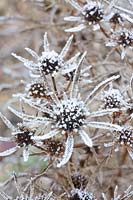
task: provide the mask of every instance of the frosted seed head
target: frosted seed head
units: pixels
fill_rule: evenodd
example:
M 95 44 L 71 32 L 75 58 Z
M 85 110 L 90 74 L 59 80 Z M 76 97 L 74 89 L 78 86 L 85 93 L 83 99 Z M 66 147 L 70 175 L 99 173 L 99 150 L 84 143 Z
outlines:
M 120 24 L 124 21 L 120 13 L 116 12 L 117 13 L 113 13 L 109 20 L 111 23 L 116 24 Z
M 109 89 L 109 90 L 104 92 L 104 107 L 105 109 L 114 108 L 120 108 L 121 104 L 121 102 L 123 98 L 119 90 L 117 89 Z
M 98 4 L 95 2 L 91 2 L 89 3 L 83 7 L 82 14 L 83 14 L 86 21 L 90 24 L 96 24 L 102 20 L 103 18 L 103 16 L 104 14 L 100 4 Z
M 109 42 L 108 41 L 107 46 L 113 46 L 111 47 L 118 45 L 124 48 L 129 47 L 133 47 L 133 34 L 130 30 L 126 29 L 124 29 L 114 32 L 112 32 L 111 38 Z
M 19 147 L 25 147 L 23 146 L 33 145 L 33 140 L 30 138 L 34 135 L 34 131 L 29 130 L 29 129 L 21 124 L 20 123 L 16 134 L 14 134 L 15 140 L 15 141 Z
M 43 53 L 39 60 L 39 64 L 41 73 L 45 75 L 52 74 L 53 74 L 59 71 L 60 68 L 63 67 L 63 61 L 55 51 L 50 51 L 52 52 L 43 52 Z
M 124 145 L 128 147 L 133 148 L 133 129 L 127 129 L 125 128 L 120 131 L 116 131 L 114 132 L 116 141 L 118 143 L 121 145 Z
M 55 114 L 56 118 L 56 127 L 57 127 L 66 131 L 74 131 L 80 128 L 80 126 L 83 126 L 85 122 L 86 114 L 84 104 L 82 101 L 78 101 L 74 98 L 70 100 L 62 100 L 60 104 L 53 107 L 53 110 Z
M 65 148 L 63 144 L 64 143 L 62 143 L 59 141 L 52 140 L 50 139 L 46 139 L 48 140 L 44 140 L 44 143 L 43 141 L 45 151 L 51 156 L 55 156 L 58 157 L 63 155 L 64 153 Z
M 86 177 L 85 176 L 78 173 L 74 173 L 71 178 L 72 178 L 72 181 L 75 188 L 82 189 L 80 188 L 85 189 L 86 186 L 88 182 Z
M 34 98 L 44 98 L 48 97 L 46 88 L 44 84 L 45 83 L 34 83 L 30 85 L 28 89 L 28 95 Z

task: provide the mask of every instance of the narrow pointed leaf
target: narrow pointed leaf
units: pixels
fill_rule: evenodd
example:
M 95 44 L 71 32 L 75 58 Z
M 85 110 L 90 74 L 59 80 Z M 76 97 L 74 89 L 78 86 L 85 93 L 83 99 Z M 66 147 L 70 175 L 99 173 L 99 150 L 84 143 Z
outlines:
M 0 156 L 2 157 L 11 155 L 12 154 L 17 151 L 18 147 L 17 146 L 12 148 L 11 148 L 2 152 L 0 152 Z
M 81 130 L 79 133 L 82 139 L 87 146 L 92 147 L 93 145 L 92 140 L 84 130 Z
M 29 157 L 29 151 L 28 147 L 25 147 L 23 150 L 23 156 L 24 162 L 27 162 Z
M 42 140 L 49 139 L 53 137 L 58 134 L 58 131 L 54 130 L 52 131 L 47 134 L 40 136 L 35 136 L 31 137 L 31 139 L 36 140 Z
M 69 21 L 76 22 L 81 20 L 81 17 L 69 16 L 64 18 L 65 21 Z
M 66 164 L 69 160 L 72 154 L 73 150 L 74 143 L 74 139 L 73 136 L 68 136 L 66 143 L 66 146 L 65 151 L 63 157 L 63 158 L 60 163 L 57 164 L 57 167 L 60 167 Z
M 83 9 L 81 7 L 76 1 L 72 0 L 66 0 L 67 2 L 71 4 L 74 8 L 80 11 Z
M 119 75 L 115 75 L 117 76 L 113 76 L 103 81 L 97 85 L 94 89 L 88 96 L 85 101 L 86 103 L 90 103 L 93 99 L 95 97 L 97 96 L 95 95 L 98 95 L 100 91 L 106 87 L 109 83 L 119 78 L 121 76 Z
M 49 44 L 47 36 L 47 31 L 44 35 L 44 50 L 45 52 L 49 52 L 50 51 L 49 46 Z
M 8 142 L 12 140 L 11 139 L 10 137 L 0 137 L 0 141 Z
M 65 29 L 65 32 L 78 32 L 86 28 L 87 27 L 83 24 L 81 24 L 76 27 L 71 28 L 67 29 Z
M 61 52 L 59 56 L 62 58 L 64 58 L 66 55 L 70 47 L 73 37 L 73 35 L 71 35 L 68 40 Z
M 15 130 L 15 128 L 13 124 L 0 112 L 0 116 L 3 121 L 7 127 L 13 131 Z
M 88 122 L 87 124 L 89 127 L 98 128 L 110 130 L 112 131 L 117 130 L 121 131 L 122 129 L 122 127 L 118 125 L 104 122 Z
M 39 57 L 37 53 L 31 49 L 29 48 L 25 48 L 26 52 L 27 50 L 29 54 L 30 54 L 37 59 L 39 59 Z

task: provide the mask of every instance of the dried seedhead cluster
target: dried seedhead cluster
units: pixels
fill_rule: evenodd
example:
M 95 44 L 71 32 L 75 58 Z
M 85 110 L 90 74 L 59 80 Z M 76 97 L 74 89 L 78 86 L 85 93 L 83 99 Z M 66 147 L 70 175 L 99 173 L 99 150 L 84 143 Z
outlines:
M 19 67 L 13 75 L 18 82 L 16 83 L 17 87 L 11 99 L 2 110 L 0 113 L 0 118 L 10 130 L 10 136 L 7 136 L 6 132 L 0 136 L 0 143 L 8 147 L 0 151 L 0 156 L 3 163 L 6 163 L 11 157 L 10 163 L 15 168 L 11 171 L 15 171 L 18 161 L 22 166 L 24 161 L 24 166 L 28 166 L 24 172 L 13 172 L 9 180 L 0 183 L 0 195 L 2 199 L 11 200 L 120 200 L 129 200 L 133 198 L 132 182 L 133 138 L 133 74 L 132 61 L 133 38 L 132 25 L 133 21 L 132 16 L 132 11 L 122 7 L 113 0 L 110 1 L 106 0 L 61 0 L 47 1 L 28 0 L 23 2 L 25 6 L 29 5 L 31 9 L 35 9 L 41 15 L 39 20 L 32 19 L 32 24 L 39 25 L 35 27 L 37 40 L 34 41 L 35 47 L 25 48 L 29 55 L 25 55 L 16 49 L 12 51 L 12 62 Z M 29 24 L 30 18 L 18 17 L 16 21 L 22 21 Z M 7 104 L 11 115 L 3 114 Z M 20 72 L 21 65 L 25 66 L 22 78 Z M 127 0 L 129 7 L 133 6 L 132 1 Z M 1 90 L 9 88 L 3 84 L 0 89 Z M 69 22 L 73 23 L 73 27 L 69 28 Z M 42 15 L 47 22 L 42 22 Z M 43 34 L 44 36 L 43 40 L 39 41 Z M 11 70 L 5 70 L 8 75 Z M 31 26 L 30 31 L 35 28 Z M 44 44 L 40 47 L 40 43 Z M 119 185 L 120 195 L 118 190 Z M 10 147 L 7 146 L 11 143 Z

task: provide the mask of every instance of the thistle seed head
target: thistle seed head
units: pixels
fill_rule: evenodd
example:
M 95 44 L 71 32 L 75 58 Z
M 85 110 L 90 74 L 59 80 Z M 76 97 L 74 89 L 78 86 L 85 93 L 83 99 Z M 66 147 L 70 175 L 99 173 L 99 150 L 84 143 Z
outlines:
M 63 65 L 63 60 L 59 58 L 58 52 L 57 54 L 55 51 L 50 51 L 52 52 L 44 52 L 42 56 L 40 58 L 40 70 L 43 75 L 53 74 L 59 71 L 59 70 Z
M 71 178 L 72 178 L 72 181 L 74 185 L 74 187 L 80 189 L 80 188 L 85 189 L 86 186 L 88 182 L 86 177 L 85 176 L 78 173 L 74 173 Z
M 118 35 L 117 42 L 118 44 L 124 46 L 122 47 L 133 46 L 133 34 L 131 34 L 131 33 L 127 31 L 124 31 L 119 34 L 121 35 Z
M 31 85 L 30 86 L 28 93 L 29 95 L 30 96 L 34 98 L 43 98 L 47 97 L 46 92 L 47 92 L 46 89 L 45 85 L 42 83 L 35 83 Z
M 104 107 L 105 109 L 116 108 L 120 108 L 121 104 L 122 95 L 121 94 L 119 90 L 115 89 L 110 89 L 104 93 Z
M 103 19 L 103 15 L 104 15 L 103 11 L 100 7 L 99 5 L 98 5 L 94 2 L 91 3 L 86 5 L 85 5 L 83 9 L 83 14 L 86 21 L 90 23 L 88 24 L 96 24 L 102 20 Z
M 123 22 L 123 20 L 122 16 L 118 13 L 116 13 L 118 12 L 114 13 L 112 17 L 111 17 L 109 21 L 114 24 L 119 24 Z
M 77 99 L 76 99 L 72 98 L 74 99 L 68 100 L 70 99 L 61 101 L 61 103 L 55 106 L 54 109 L 56 123 L 56 127 L 57 127 L 66 131 L 71 131 L 69 132 L 79 129 L 81 125 L 82 126 L 84 125 L 86 116 L 84 104 L 82 101 L 77 101 Z
M 34 132 L 29 130 L 29 129 L 23 126 L 20 126 L 18 131 L 15 135 L 15 142 L 16 142 L 18 146 L 23 147 L 24 146 L 33 145 L 33 140 L 31 138 L 34 134 Z
M 58 142 L 60 141 L 56 141 L 49 139 L 47 140 L 45 140 L 44 143 L 45 147 L 45 151 L 49 154 L 51 155 L 49 156 L 57 156 L 58 157 L 63 155 L 64 153 L 65 148 L 63 144 L 64 143 Z
M 133 148 L 133 129 L 127 129 L 125 128 L 121 131 L 115 131 L 115 136 L 117 141 L 120 145 L 124 145 L 128 147 Z

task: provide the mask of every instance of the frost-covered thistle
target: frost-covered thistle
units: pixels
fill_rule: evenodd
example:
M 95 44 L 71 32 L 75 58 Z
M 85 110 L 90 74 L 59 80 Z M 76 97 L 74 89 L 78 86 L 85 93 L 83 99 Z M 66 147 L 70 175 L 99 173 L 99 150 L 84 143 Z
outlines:
M 113 134 L 113 142 L 111 142 L 104 145 L 107 147 L 113 146 L 115 149 L 115 151 L 118 151 L 121 146 L 122 148 L 122 146 L 126 148 L 132 160 L 133 160 L 133 131 L 132 127 L 123 127 L 121 131 L 114 131 Z
M 93 29 L 96 30 L 100 28 L 99 23 L 100 22 L 103 20 L 104 12 L 102 8 L 102 6 L 100 2 L 98 2 L 90 1 L 86 0 L 86 4 L 82 7 L 76 2 L 78 1 L 71 0 L 67 0 L 73 7 L 79 11 L 79 16 L 75 16 L 65 17 L 64 20 L 73 22 L 77 22 L 82 23 L 76 27 L 64 30 L 67 32 L 76 32 L 80 31 L 84 29 L 89 25 L 93 25 Z
M 96 200 L 96 199 L 93 193 L 91 192 L 87 192 L 84 190 L 79 189 L 76 189 L 72 190 L 70 194 L 68 196 L 69 200 Z
M 74 56 L 68 60 L 66 62 L 64 59 L 69 50 L 73 37 L 74 36 L 70 36 L 66 44 L 60 53 L 60 54 L 54 51 L 55 50 L 50 50 L 49 46 L 50 46 L 48 41 L 47 34 L 48 33 L 45 33 L 44 38 L 44 51 L 43 51 L 41 56 L 40 56 L 34 51 L 28 48 L 24 48 L 35 58 L 36 62 L 34 62 L 12 53 L 13 56 L 25 64 L 23 65 L 28 68 L 30 71 L 31 76 L 38 78 L 49 75 L 49 74 L 54 77 L 55 75 L 58 71 L 62 74 L 64 75 L 76 69 L 77 61 L 76 63 L 78 56 L 79 58 L 80 53 L 78 53 Z
M 82 139 L 87 146 L 92 147 L 92 140 L 86 130 L 89 127 L 99 128 L 113 130 L 117 129 L 121 130 L 120 126 L 108 123 L 102 122 L 92 121 L 93 118 L 96 117 L 107 115 L 118 109 L 109 109 L 92 112 L 91 113 L 88 106 L 101 87 L 105 87 L 108 83 L 118 78 L 120 76 L 114 76 L 104 81 L 97 86 L 89 95 L 84 102 L 81 98 L 79 92 L 75 89 L 76 73 L 70 90 L 69 95 L 64 92 L 62 97 L 55 96 L 51 95 L 51 100 L 44 104 L 37 104 L 29 99 L 23 97 L 23 101 L 43 114 L 43 115 L 40 119 L 38 118 L 35 122 L 38 128 L 38 122 L 40 125 L 39 129 L 36 133 L 32 138 L 33 140 L 38 141 L 44 141 L 48 139 L 52 138 L 56 136 L 59 138 L 64 137 L 66 141 L 65 146 L 65 150 L 63 158 L 57 166 L 60 167 L 68 162 L 72 154 L 74 145 L 74 138 L 78 133 Z M 18 117 L 23 118 L 23 114 L 16 111 L 13 108 L 12 110 Z M 51 127 L 50 133 L 45 133 L 45 127 Z M 37 135 L 40 131 L 41 135 Z M 80 59 L 82 60 L 85 55 Z M 40 126 L 43 125 L 43 128 Z
M 23 155 L 24 161 L 27 161 L 29 156 L 29 146 L 33 145 L 35 144 L 35 140 L 34 142 L 31 137 L 34 135 L 35 131 L 34 129 L 30 128 L 30 126 L 26 123 L 19 123 L 18 122 L 17 127 L 13 127 L 15 126 L 1 113 L 0 112 L 0 117 L 1 117 L 3 121 L 12 132 L 11 133 L 12 136 L 7 138 L 8 137 L 0 137 L 0 141 L 11 141 L 15 142 L 16 146 L 9 149 L 3 152 L 0 152 L 0 156 L 7 156 L 12 154 L 18 150 L 19 148 L 23 148 Z
M 127 48 L 131 49 L 132 51 L 133 47 L 133 34 L 132 30 L 130 30 L 123 28 L 125 29 L 118 30 L 120 31 L 112 32 L 110 41 L 105 45 L 111 47 L 117 47 L 115 48 L 119 47 L 120 48 L 122 52 L 121 55 L 121 59 L 125 59 L 123 58 L 125 57 Z
M 122 193 L 124 194 L 118 194 L 118 186 L 116 186 L 114 191 L 114 195 L 112 199 L 111 197 L 111 200 L 127 200 L 133 196 L 133 191 L 131 190 L 132 188 L 132 186 L 130 186 Z M 107 199 L 104 193 L 102 193 L 103 200 L 107 200 Z

